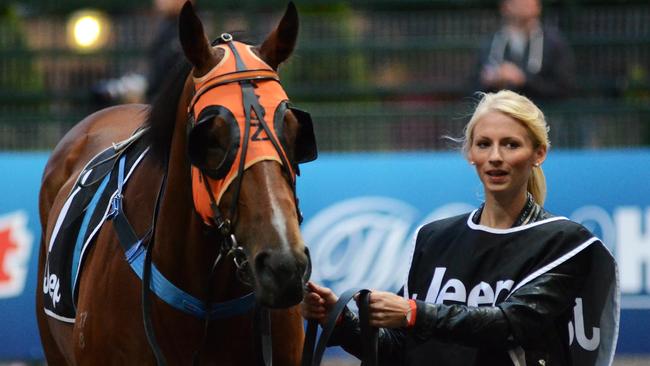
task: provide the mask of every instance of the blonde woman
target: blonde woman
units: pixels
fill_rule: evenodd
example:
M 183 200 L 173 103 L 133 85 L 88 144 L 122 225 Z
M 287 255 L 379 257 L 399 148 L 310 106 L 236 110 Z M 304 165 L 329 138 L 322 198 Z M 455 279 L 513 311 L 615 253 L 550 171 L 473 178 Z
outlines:
M 418 232 L 407 281 L 398 294 L 376 291 L 370 295 L 370 324 L 379 328 L 379 360 L 382 365 L 606 365 L 612 362 L 617 336 L 619 308 L 615 261 L 605 246 L 584 227 L 563 217 L 553 216 L 542 207 L 547 192 L 542 166 L 549 150 L 548 129 L 543 113 L 527 98 L 510 91 L 483 94 L 465 130 L 462 153 L 474 167 L 484 189 L 485 202 L 474 212 L 426 224 Z M 311 291 L 303 300 L 302 309 L 304 317 L 323 321 L 338 298 L 330 289 L 309 283 Z M 361 352 L 358 318 L 347 309 L 335 329 L 330 345 L 340 345 L 347 351 L 358 356 Z

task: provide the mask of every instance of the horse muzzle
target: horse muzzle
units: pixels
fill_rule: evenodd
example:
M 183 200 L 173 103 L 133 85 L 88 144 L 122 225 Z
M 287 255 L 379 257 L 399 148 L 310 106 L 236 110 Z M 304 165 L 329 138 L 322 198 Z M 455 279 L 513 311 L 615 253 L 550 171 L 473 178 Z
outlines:
M 311 273 L 311 261 L 308 249 L 304 246 L 302 251 L 296 251 L 288 249 L 263 250 L 255 255 L 253 268 L 254 276 L 256 298 L 261 305 L 271 308 L 286 308 L 298 304 L 303 299 L 303 288 Z

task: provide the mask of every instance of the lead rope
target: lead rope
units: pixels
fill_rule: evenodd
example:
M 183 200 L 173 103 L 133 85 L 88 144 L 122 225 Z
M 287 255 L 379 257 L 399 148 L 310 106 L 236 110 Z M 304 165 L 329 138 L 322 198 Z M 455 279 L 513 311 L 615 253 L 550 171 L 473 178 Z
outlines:
M 378 328 L 369 326 L 369 307 L 370 289 L 353 288 L 344 292 L 334 306 L 329 314 L 326 322 L 318 339 L 318 343 L 315 348 L 318 322 L 314 320 L 309 320 L 308 322 L 302 358 L 302 366 L 320 366 L 328 342 L 333 332 L 339 317 L 345 309 L 347 303 L 351 301 L 355 295 L 359 294 L 359 318 L 361 329 L 362 355 L 362 366 L 376 366 L 378 361 L 377 353 L 378 349 Z

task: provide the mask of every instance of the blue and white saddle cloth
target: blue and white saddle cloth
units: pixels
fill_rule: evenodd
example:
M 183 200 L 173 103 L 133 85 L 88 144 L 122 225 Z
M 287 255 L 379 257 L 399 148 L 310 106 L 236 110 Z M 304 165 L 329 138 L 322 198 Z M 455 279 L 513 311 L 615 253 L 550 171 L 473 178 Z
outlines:
M 84 257 L 92 244 L 96 234 L 106 220 L 111 208 L 111 202 L 118 190 L 118 181 L 117 176 L 118 160 L 124 159 L 125 184 L 149 150 L 142 136 L 147 129 L 141 129 L 128 139 L 112 146 L 95 156 L 82 171 L 71 191 L 58 217 L 48 245 L 47 259 L 43 281 L 44 310 L 46 314 L 59 320 L 71 323 L 75 322 L 78 278 L 84 262 Z

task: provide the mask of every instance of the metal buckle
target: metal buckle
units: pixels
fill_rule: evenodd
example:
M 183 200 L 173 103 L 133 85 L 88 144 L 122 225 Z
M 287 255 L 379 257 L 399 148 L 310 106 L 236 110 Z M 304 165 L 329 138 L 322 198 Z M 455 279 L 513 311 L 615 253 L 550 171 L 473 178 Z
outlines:
M 231 253 L 233 257 L 233 260 L 238 270 L 242 270 L 243 269 L 247 266 L 248 262 L 246 255 L 242 247 L 238 247 L 231 249 Z
M 243 248 L 239 246 L 229 250 L 233 257 L 233 261 L 237 269 L 236 274 L 240 281 L 245 284 L 251 286 L 253 281 L 252 280 L 252 275 L 250 271 L 250 264 L 244 251 Z
M 224 42 L 229 42 L 233 41 L 233 38 L 231 34 L 227 33 L 223 33 L 220 35 L 220 39 Z
M 120 194 L 116 194 L 112 200 L 111 201 L 110 208 L 109 212 L 106 217 L 109 221 L 115 218 L 122 210 L 122 202 L 123 196 Z

